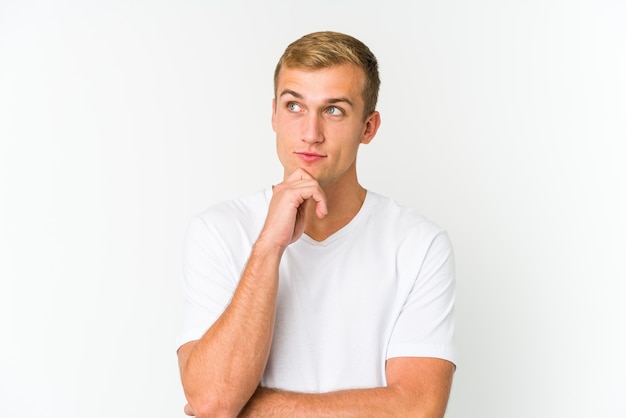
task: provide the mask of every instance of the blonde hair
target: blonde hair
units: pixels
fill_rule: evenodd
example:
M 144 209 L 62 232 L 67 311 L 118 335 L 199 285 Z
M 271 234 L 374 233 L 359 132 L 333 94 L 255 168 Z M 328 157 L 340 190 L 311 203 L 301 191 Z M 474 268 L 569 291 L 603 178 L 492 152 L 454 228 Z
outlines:
M 317 70 L 343 64 L 352 64 L 362 69 L 365 76 L 365 80 L 362 93 L 364 105 L 364 119 L 376 109 L 380 82 L 377 59 L 367 46 L 352 36 L 341 33 L 329 31 L 322 32 L 316 32 L 306 35 L 295 41 L 288 46 L 278 62 L 274 74 L 274 90 L 276 95 L 278 77 L 282 67 L 312 70 Z

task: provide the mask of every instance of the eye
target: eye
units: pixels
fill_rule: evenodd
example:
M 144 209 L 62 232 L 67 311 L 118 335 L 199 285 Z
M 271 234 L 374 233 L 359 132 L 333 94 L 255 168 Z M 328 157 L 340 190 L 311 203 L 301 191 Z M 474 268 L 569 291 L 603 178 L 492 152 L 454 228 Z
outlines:
M 297 103 L 293 102 L 289 102 L 288 104 L 287 102 L 287 109 L 291 112 L 299 112 L 302 110 L 301 106 Z
M 334 116 L 343 115 L 343 111 L 339 108 L 334 106 L 330 106 L 327 110 L 327 113 Z

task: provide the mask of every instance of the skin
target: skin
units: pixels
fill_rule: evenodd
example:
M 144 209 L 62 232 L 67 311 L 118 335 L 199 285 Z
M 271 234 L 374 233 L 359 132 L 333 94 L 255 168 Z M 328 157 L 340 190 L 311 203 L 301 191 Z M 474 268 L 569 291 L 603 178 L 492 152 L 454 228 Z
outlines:
M 314 71 L 283 68 L 279 74 L 276 95 L 272 105 L 272 126 L 276 134 L 277 154 L 284 168 L 284 180 L 274 188 L 265 224 L 253 248 L 231 302 L 222 315 L 200 340 L 190 342 L 180 347 L 178 354 L 182 383 L 188 402 L 185 413 L 199 417 L 297 417 L 301 416 L 338 417 L 403 417 L 442 417 L 448 400 L 454 366 L 446 360 L 427 358 L 389 358 L 386 367 L 387 387 L 350 390 L 319 394 L 305 394 L 262 388 L 258 386 L 265 368 L 272 339 L 278 284 L 278 269 L 284 250 L 304 233 L 320 242 L 344 226 L 357 214 L 367 193 L 357 180 L 356 161 L 359 146 L 371 142 L 380 126 L 380 115 L 376 112 L 363 116 L 364 105 L 361 93 L 364 77 L 361 69 L 350 64 Z

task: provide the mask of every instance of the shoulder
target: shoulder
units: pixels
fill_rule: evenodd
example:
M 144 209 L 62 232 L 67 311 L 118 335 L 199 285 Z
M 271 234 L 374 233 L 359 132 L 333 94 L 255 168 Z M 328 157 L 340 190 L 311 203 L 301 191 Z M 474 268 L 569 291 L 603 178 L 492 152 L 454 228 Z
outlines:
M 216 220 L 225 221 L 246 218 L 258 212 L 266 212 L 269 202 L 267 194 L 268 190 L 262 190 L 246 196 L 219 202 L 207 208 L 193 217 L 208 222 L 213 222 Z
M 247 196 L 220 202 L 209 207 L 192 217 L 189 227 L 190 231 L 198 230 L 216 232 L 221 235 L 225 234 L 229 235 L 237 233 L 246 235 L 256 233 L 256 229 L 260 227 L 265 218 L 267 211 L 271 194 L 271 190 L 261 190 Z
M 417 209 L 399 204 L 391 198 L 372 192 L 368 192 L 369 205 L 363 229 L 369 230 L 368 239 L 380 248 L 384 248 L 388 251 L 393 252 L 398 260 L 425 260 L 430 257 L 439 257 L 443 259 L 449 258 L 453 253 L 453 247 L 447 232 L 443 227 L 422 215 Z
M 397 235 L 408 237 L 412 236 L 420 239 L 433 238 L 441 234 L 445 234 L 445 230 L 441 226 L 422 215 L 417 209 L 399 204 L 392 198 L 374 192 L 368 191 L 369 209 L 368 217 L 371 218 L 371 224 L 378 224 L 383 228 Z

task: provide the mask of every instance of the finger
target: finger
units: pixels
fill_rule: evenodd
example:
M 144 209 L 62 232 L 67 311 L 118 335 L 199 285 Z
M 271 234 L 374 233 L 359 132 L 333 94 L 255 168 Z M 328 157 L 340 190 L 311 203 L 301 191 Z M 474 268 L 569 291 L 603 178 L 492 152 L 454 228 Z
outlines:
M 328 211 L 325 194 L 316 179 L 303 169 L 299 168 L 294 172 L 294 176 L 299 173 L 303 185 L 307 184 L 306 180 L 312 180 L 314 188 L 310 196 L 306 199 L 312 199 L 316 202 L 316 206 L 315 211 L 318 218 L 322 219 L 327 215 Z
M 302 168 L 298 168 L 286 178 L 286 182 L 294 182 L 300 183 L 299 186 L 308 188 L 311 187 L 310 194 L 300 196 L 305 200 L 313 199 L 316 203 L 315 211 L 318 218 L 322 219 L 327 215 L 328 211 L 326 203 L 326 197 L 321 187 L 315 178 Z
M 314 198 L 316 202 L 316 214 L 318 218 L 322 219 L 328 214 L 328 210 L 325 198 L 319 200 Z
M 301 190 L 300 198 L 304 201 L 311 200 L 315 201 L 315 210 L 316 214 L 320 219 L 327 215 L 328 211 L 326 200 L 326 196 L 323 190 L 319 184 L 315 179 L 311 178 L 309 179 L 305 179 L 299 182 L 298 181 L 297 189 Z
M 310 195 L 304 199 L 308 200 L 311 199 L 315 202 L 315 210 L 317 217 L 321 219 L 325 217 L 328 213 L 327 203 L 326 200 L 326 195 L 318 184 L 317 187 L 313 188 Z
M 302 168 L 298 168 L 288 176 L 286 180 L 289 181 L 298 181 L 314 179 L 314 177 Z
M 323 219 L 328 213 L 328 210 L 325 204 L 326 203 L 318 203 L 316 206 L 316 214 L 319 219 Z
M 195 413 L 189 404 L 186 404 L 184 408 L 184 413 L 189 416 L 195 416 Z

